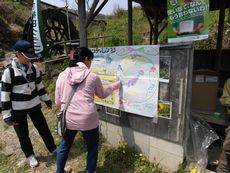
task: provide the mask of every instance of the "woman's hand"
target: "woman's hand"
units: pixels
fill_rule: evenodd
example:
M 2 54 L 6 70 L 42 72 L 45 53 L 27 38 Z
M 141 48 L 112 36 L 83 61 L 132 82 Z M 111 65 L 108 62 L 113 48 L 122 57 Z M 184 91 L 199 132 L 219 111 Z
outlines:
M 121 86 L 121 81 L 120 80 L 113 83 L 113 89 L 116 90 L 120 88 Z

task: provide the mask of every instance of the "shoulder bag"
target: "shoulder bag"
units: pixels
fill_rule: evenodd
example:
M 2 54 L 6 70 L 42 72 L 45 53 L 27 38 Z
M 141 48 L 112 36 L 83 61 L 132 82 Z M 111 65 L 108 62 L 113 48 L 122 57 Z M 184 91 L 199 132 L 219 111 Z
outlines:
M 66 112 L 69 105 L 78 86 L 80 84 L 78 84 L 74 86 L 73 87 L 70 93 L 67 101 L 65 105 L 63 110 L 57 113 L 57 134 L 61 137 L 63 137 L 65 135 L 66 131 Z

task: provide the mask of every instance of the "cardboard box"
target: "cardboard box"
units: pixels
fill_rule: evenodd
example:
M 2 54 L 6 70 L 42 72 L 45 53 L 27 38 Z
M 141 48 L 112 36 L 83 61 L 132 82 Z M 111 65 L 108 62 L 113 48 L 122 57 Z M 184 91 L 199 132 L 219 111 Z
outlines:
M 197 70 L 193 73 L 192 92 L 191 109 L 209 112 L 215 112 L 217 100 L 218 84 L 218 76 L 216 72 L 215 71 L 207 70 Z

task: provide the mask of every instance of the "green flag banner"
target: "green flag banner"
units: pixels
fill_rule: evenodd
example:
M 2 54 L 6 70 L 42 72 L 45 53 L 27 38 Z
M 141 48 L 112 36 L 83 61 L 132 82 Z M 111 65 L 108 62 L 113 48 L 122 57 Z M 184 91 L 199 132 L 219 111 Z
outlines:
M 175 42 L 194 41 L 198 40 L 207 39 L 208 37 L 209 12 L 209 0 L 167 0 L 168 25 L 168 42 L 170 43 Z
M 34 0 L 32 12 L 33 28 L 33 33 L 34 47 L 35 53 L 40 57 L 47 58 L 51 57 L 50 56 L 47 50 L 47 46 L 44 32 L 43 27 L 43 23 L 41 9 L 41 4 L 40 0 Z

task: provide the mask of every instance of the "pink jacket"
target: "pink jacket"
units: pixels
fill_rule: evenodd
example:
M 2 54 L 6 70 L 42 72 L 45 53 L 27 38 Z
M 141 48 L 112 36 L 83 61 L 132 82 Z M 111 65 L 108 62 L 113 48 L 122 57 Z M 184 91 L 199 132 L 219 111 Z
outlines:
M 99 77 L 95 74 L 89 71 L 85 64 L 80 62 L 77 67 L 66 68 L 63 72 L 60 73 L 56 82 L 55 99 L 55 103 L 62 111 L 71 91 L 73 85 L 80 83 L 77 89 L 67 110 L 66 117 L 67 128 L 73 130 L 79 130 L 83 131 L 90 130 L 96 128 L 99 124 L 99 119 L 97 110 L 96 106 L 94 102 L 94 94 L 100 98 L 105 98 L 111 94 L 112 92 L 120 87 L 120 80 L 104 88 Z

